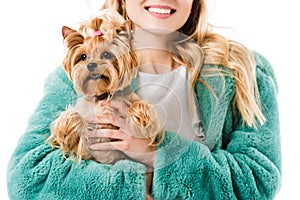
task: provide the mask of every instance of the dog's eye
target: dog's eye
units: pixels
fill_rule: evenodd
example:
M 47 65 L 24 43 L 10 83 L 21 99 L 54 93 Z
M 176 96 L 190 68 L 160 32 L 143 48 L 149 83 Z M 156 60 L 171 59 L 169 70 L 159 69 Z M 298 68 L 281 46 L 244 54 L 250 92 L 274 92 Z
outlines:
M 112 59 L 113 57 L 113 56 L 110 52 L 106 51 L 105 51 L 101 54 L 100 58 L 103 59 Z
M 83 61 L 86 60 L 87 56 L 86 54 L 82 54 L 80 58 L 82 62 Z

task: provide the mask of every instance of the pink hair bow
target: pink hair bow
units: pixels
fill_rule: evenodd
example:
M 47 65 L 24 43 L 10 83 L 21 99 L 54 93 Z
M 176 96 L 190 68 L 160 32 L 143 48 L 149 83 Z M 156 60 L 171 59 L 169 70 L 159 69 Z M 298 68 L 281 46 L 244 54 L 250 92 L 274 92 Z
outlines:
M 94 32 L 94 36 L 102 36 L 103 34 L 103 32 L 99 30 Z

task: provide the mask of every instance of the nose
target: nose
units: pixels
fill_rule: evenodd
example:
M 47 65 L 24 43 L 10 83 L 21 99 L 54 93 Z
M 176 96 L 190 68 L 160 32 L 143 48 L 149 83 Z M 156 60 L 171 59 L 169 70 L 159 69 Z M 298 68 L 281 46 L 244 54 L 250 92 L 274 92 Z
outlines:
M 97 65 L 96 63 L 89 63 L 87 66 L 88 70 L 91 72 L 92 72 L 96 69 Z

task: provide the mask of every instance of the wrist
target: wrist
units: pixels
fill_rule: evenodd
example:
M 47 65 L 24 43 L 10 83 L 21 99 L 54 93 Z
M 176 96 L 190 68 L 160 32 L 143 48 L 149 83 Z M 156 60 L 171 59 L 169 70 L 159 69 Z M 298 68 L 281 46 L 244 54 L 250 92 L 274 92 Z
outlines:
M 142 164 L 146 167 L 148 173 L 148 171 L 153 171 L 155 158 L 156 152 L 157 151 L 150 151 L 152 152 L 140 153 L 128 153 L 128 152 L 126 153 L 127 155 L 128 156 L 133 160 Z

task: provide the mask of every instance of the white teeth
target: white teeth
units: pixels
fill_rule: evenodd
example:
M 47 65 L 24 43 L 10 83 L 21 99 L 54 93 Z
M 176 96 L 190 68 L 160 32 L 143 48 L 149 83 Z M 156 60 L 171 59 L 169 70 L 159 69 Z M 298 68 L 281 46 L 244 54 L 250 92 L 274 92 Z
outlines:
M 161 14 L 170 14 L 171 13 L 171 9 L 168 9 L 158 8 L 151 7 L 147 10 L 150 12 Z

